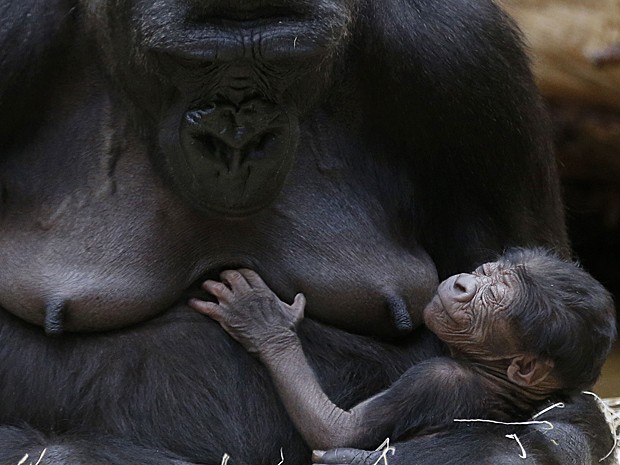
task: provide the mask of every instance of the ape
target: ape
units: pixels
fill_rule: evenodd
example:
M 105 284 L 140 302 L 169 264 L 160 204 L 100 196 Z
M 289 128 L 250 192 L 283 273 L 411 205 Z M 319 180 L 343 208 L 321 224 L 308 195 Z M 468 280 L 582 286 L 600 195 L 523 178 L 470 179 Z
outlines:
M 439 278 L 473 268 L 509 245 L 544 245 L 568 252 L 555 171 L 541 107 L 513 26 L 490 0 L 149 0 L 0 0 L 0 308 L 0 464 L 45 454 L 40 464 L 153 463 L 218 463 L 226 452 L 235 464 L 278 463 L 282 447 L 287 464 L 308 462 L 308 450 L 294 430 L 263 367 L 230 340 L 221 328 L 183 304 L 203 280 L 231 267 L 254 268 L 283 299 L 292 299 L 292 288 L 306 294 L 309 319 L 299 331 L 308 355 L 330 397 L 345 409 L 389 385 L 413 363 L 441 353 L 441 345 L 418 325 Z M 532 428 L 523 440 L 540 462 L 586 463 L 605 454 L 608 442 L 603 421 L 592 405 L 579 401 L 555 416 L 552 436 Z M 500 429 L 471 428 L 465 433 L 402 442 L 393 463 L 455 463 L 483 455 L 495 462 L 518 460 Z
M 616 335 L 614 300 L 599 282 L 574 264 L 563 261 L 543 249 L 512 249 L 494 262 L 485 264 L 472 273 L 455 275 L 441 283 L 435 296 L 424 310 L 424 322 L 447 346 L 453 357 L 435 357 L 411 367 L 388 389 L 345 411 L 328 399 L 307 362 L 296 329 L 303 318 L 305 298 L 299 293 L 290 307 L 279 299 L 252 270 L 226 271 L 221 274 L 223 282 L 207 281 L 202 286 L 219 299 L 217 304 L 194 299 L 189 303 L 193 308 L 213 318 L 248 351 L 258 356 L 268 370 L 288 412 L 307 443 L 317 450 L 351 446 L 377 448 L 386 438 L 401 439 L 417 434 L 429 434 L 460 426 L 454 419 L 489 419 L 506 422 L 527 421 L 550 401 L 566 401 L 571 395 L 592 387 L 599 376 Z

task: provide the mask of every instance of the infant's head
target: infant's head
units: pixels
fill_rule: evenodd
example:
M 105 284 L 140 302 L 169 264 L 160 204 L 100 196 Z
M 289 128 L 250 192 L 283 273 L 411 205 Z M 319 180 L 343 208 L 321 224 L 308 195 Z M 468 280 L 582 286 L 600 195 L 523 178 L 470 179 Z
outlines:
M 568 390 L 588 389 L 596 381 L 616 335 L 615 311 L 612 297 L 599 282 L 574 263 L 565 261 L 546 249 L 531 249 L 511 249 L 494 262 L 484 264 L 473 272 L 452 276 L 440 284 L 436 295 L 424 311 L 425 322 L 457 355 L 482 363 L 504 359 L 509 361 L 508 376 L 513 382 L 526 386 L 535 385 L 551 373 L 559 387 Z

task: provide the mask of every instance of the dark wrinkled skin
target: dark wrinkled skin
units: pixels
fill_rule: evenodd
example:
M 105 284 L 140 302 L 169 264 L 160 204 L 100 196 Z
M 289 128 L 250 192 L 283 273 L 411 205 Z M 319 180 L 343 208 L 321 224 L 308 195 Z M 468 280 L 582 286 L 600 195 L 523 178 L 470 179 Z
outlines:
M 308 316 L 331 326 L 308 321 L 302 330 L 306 348 L 334 397 L 349 404 L 380 390 L 414 361 L 429 357 L 441 349 L 423 330 L 410 331 L 422 322 L 421 311 L 440 278 L 473 267 L 510 244 L 545 244 L 567 250 L 555 171 L 539 105 L 524 56 L 508 23 L 488 1 L 432 1 L 306 0 L 302 1 L 214 0 L 0 0 L 0 302 L 0 396 L 0 463 L 16 463 L 27 453 L 36 456 L 48 445 L 45 463 L 144 463 L 219 463 L 225 451 L 239 463 L 277 463 L 281 446 L 290 464 L 309 460 L 308 450 L 293 431 L 260 365 L 229 342 L 224 331 L 184 306 L 196 283 L 226 268 L 244 266 L 256 269 L 276 292 L 290 302 L 292 288 L 306 294 Z M 397 462 L 437 463 L 430 450 L 453 450 L 456 458 L 476 449 L 485 434 L 446 439 L 455 446 L 445 449 L 442 442 L 402 444 Z M 396 345 L 354 335 L 343 337 L 342 329 L 387 339 L 409 336 Z M 590 429 L 599 427 L 599 418 L 584 407 L 575 407 Z M 488 455 L 504 454 L 499 446 Z M 585 442 L 579 429 L 571 432 Z
M 512 270 L 498 270 L 494 263 L 487 263 L 473 272 L 455 275 L 440 283 L 436 294 L 423 311 L 425 325 L 453 350 L 476 359 L 491 360 L 516 350 L 518 341 L 515 337 L 514 330 L 506 324 L 508 310 L 519 289 L 519 281 Z M 500 340 L 503 345 L 501 354 L 492 353 L 493 346 L 500 345 Z

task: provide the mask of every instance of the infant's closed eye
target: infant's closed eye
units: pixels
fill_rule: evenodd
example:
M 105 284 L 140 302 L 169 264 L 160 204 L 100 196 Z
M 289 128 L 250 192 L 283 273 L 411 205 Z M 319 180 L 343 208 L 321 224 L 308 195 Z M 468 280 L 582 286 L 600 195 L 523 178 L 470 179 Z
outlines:
M 496 284 L 491 284 L 487 286 L 486 292 L 486 296 L 492 304 L 493 303 L 499 303 L 501 300 L 501 293 Z

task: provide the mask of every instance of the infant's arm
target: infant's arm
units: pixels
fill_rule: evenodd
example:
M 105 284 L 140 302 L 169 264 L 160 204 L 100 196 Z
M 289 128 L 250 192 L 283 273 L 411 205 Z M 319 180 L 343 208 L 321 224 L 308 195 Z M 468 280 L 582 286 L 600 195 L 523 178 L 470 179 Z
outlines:
M 219 304 L 195 300 L 191 301 L 192 307 L 216 319 L 226 331 L 249 351 L 256 354 L 267 368 L 290 417 L 310 447 L 325 450 L 340 447 L 373 447 L 378 445 L 388 436 L 394 440 L 408 432 L 427 431 L 453 424 L 453 418 L 478 413 L 484 394 L 479 392 L 476 376 L 457 361 L 447 358 L 434 358 L 412 367 L 390 388 L 346 411 L 334 404 L 323 391 L 314 372 L 308 364 L 296 332 L 296 326 L 303 317 L 304 301 L 303 296 L 296 297 L 295 302 L 290 306 L 279 300 L 255 272 L 246 270 L 224 272 L 222 277 L 230 286 L 212 281 L 207 281 L 203 287 L 218 298 Z
M 302 319 L 305 302 L 299 295 L 291 306 L 281 302 L 256 273 L 248 270 L 223 272 L 222 277 L 230 286 L 212 281 L 205 282 L 204 288 L 218 298 L 220 305 L 193 299 L 190 304 L 193 308 L 217 320 L 227 332 L 248 350 L 256 354 L 267 368 L 289 415 L 309 446 L 316 449 L 330 449 L 336 447 L 368 444 L 367 432 L 364 426 L 364 409 L 363 404 L 349 411 L 345 411 L 334 404 L 322 390 L 314 373 L 308 364 L 295 331 L 298 322 Z
M 391 417 L 389 437 L 393 440 L 412 435 L 434 433 L 458 426 L 453 420 L 459 419 L 486 418 L 488 404 L 492 406 L 495 393 L 489 389 L 489 384 L 466 363 L 447 357 L 435 357 L 421 362 L 411 367 L 393 384 L 379 395 L 366 402 L 364 413 L 364 423 L 369 430 L 386 428 L 386 417 Z

